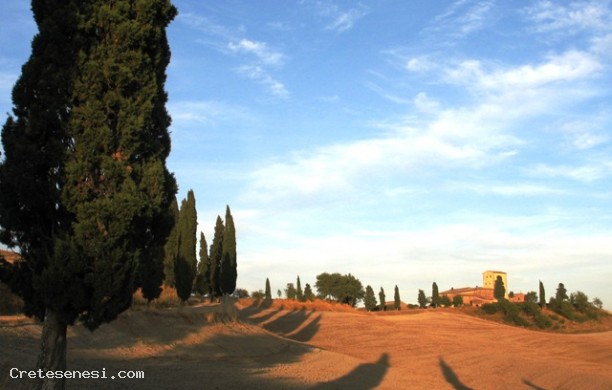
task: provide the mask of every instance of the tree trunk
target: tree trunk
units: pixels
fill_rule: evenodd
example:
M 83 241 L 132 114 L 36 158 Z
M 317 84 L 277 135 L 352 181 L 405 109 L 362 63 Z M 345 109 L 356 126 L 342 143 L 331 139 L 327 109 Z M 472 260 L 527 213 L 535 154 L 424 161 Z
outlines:
M 37 369 L 41 369 L 44 371 L 66 371 L 67 330 L 67 325 L 54 310 L 47 308 L 43 325 L 41 344 L 41 349 L 37 364 Z M 51 390 L 62 390 L 65 386 L 65 379 L 49 378 L 39 380 L 35 387 L 36 389 Z

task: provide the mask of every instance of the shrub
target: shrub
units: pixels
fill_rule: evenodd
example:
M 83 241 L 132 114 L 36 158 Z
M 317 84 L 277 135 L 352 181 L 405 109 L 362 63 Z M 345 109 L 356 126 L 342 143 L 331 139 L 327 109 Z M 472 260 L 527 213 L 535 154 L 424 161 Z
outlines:
M 486 314 L 492 315 L 498 312 L 499 308 L 497 303 L 486 303 L 481 306 L 481 310 Z
M 23 301 L 17 295 L 13 294 L 8 286 L 0 282 L 0 315 L 7 315 L 18 314 L 23 312 Z

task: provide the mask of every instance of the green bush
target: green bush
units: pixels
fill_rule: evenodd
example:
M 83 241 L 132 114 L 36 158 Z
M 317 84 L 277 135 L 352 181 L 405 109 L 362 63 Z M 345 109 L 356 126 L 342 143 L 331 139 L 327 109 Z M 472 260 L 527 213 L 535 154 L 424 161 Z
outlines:
M 481 310 L 486 314 L 492 315 L 498 312 L 499 308 L 497 303 L 488 303 L 482 305 Z

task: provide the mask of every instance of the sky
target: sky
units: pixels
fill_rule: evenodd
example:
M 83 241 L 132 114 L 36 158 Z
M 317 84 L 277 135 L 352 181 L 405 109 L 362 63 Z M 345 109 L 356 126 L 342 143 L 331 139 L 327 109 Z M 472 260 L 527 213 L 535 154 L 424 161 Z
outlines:
M 484 270 L 500 270 L 508 273 L 508 291 L 520 292 L 537 291 L 541 279 L 550 298 L 561 281 L 570 293 L 579 290 L 612 308 L 612 3 L 608 0 L 567 1 L 435 0 L 424 2 L 402 1 L 243 0 L 207 1 L 173 0 L 179 14 L 167 30 L 173 59 L 167 70 L 168 109 L 172 117 L 172 152 L 166 164 L 179 180 L 178 202 L 193 188 L 197 202 L 198 228 L 211 244 L 216 216 L 224 216 L 226 205 L 230 205 L 237 230 L 238 286 L 250 291 L 263 289 L 269 277 L 273 293 L 300 277 L 302 285 L 316 283 L 316 275 L 325 272 L 351 273 L 378 292 L 383 287 L 389 301 L 397 284 L 403 301 L 416 303 L 419 288 L 430 294 L 433 281 L 441 290 L 481 285 Z M 10 91 L 30 53 L 30 42 L 36 30 L 27 1 L 2 1 L 0 7 L 0 111 L 4 121 L 11 108 Z

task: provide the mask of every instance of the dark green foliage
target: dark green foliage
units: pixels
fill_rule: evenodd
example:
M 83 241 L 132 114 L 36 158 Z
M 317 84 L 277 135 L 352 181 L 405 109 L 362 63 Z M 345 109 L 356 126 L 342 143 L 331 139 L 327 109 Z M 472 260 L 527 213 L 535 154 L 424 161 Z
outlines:
M 552 322 L 549 317 L 543 314 L 539 305 L 534 301 L 525 301 L 522 305 L 525 312 L 532 317 L 536 326 L 541 329 L 545 329 L 552 326 Z
M 237 288 L 235 291 L 235 295 L 239 298 L 249 298 L 249 292 L 245 289 L 241 288 Z
M 293 283 L 288 283 L 286 288 L 285 291 L 285 292 L 287 299 L 295 300 L 297 295 L 297 291 Z
M 195 199 L 193 191 L 191 189 L 186 196 L 188 197 L 181 202 L 181 207 L 179 211 L 178 234 L 178 250 L 174 268 L 176 289 L 178 297 L 184 302 L 189 298 L 193 290 L 194 281 L 197 273 L 196 242 L 197 232 L 197 216 Z
M 219 277 L 219 289 L 221 294 L 232 294 L 236 287 L 237 275 L 236 233 L 233 219 L 229 205 L 226 208 L 226 216 L 222 244 L 222 254 Z
M 370 285 L 367 285 L 365 291 L 364 304 L 367 311 L 371 311 L 376 309 L 377 307 L 376 297 L 372 288 Z
M 536 292 L 534 291 L 529 291 L 525 296 L 525 302 L 539 303 L 538 302 L 538 297 Z
M 428 302 L 428 300 L 424 292 L 424 291 L 419 289 L 418 294 L 417 300 L 420 308 L 424 308 L 427 306 Z
M 463 306 L 463 300 L 462 296 L 459 295 L 455 295 L 452 300 L 452 305 L 455 307 L 459 307 Z
M 436 283 L 434 282 L 432 285 L 432 291 L 431 302 L 431 306 L 436 307 L 438 307 L 440 304 L 440 299 L 438 287 Z
M 221 296 L 221 288 L 219 284 L 220 274 L 221 270 L 220 270 L 223 253 L 223 234 L 225 229 L 221 217 L 218 215 L 215 224 L 213 241 L 211 245 L 209 253 L 210 263 L 210 289 L 211 293 L 210 297 L 211 301 L 217 296 Z
M 210 259 L 208 255 L 208 248 L 206 240 L 204 233 L 201 233 L 200 238 L 200 244 L 199 259 L 195 287 L 196 290 L 199 294 L 204 295 L 209 294 L 211 286 L 210 283 Z
M 593 306 L 594 306 L 599 309 L 602 309 L 603 305 L 603 303 L 600 298 L 595 297 L 592 302 Z
M 2 264 L 0 274 L 24 300 L 26 314 L 45 319 L 38 368 L 45 370 L 62 370 L 66 368 L 66 349 L 65 338 L 67 326 L 79 320 L 90 330 L 113 320 L 130 306 L 133 294 L 140 286 L 148 299 L 156 295 L 163 276 L 161 253 L 171 226 L 167 221 L 170 204 L 176 192 L 176 183 L 165 164 L 170 150 L 169 117 L 166 111 L 165 72 L 170 56 L 165 30 L 177 12 L 168 0 L 154 0 L 136 3 L 126 0 L 106 1 L 32 0 L 32 8 L 39 32 L 32 42 L 32 52 L 13 91 L 14 117 L 8 118 L 2 129 L 4 158 L 0 165 L 0 241 L 20 252 L 22 261 L 15 265 Z M 44 388 L 63 387 L 63 381 L 45 380 Z
M 386 309 L 386 298 L 385 293 L 383 288 L 381 287 L 379 294 L 380 309 L 381 311 L 385 311 Z
M 544 308 L 546 305 L 546 301 L 544 285 L 543 285 L 542 281 L 539 281 L 539 304 L 541 308 Z
M 309 283 L 306 283 L 304 290 L 304 300 L 307 301 L 313 301 L 315 297 L 311 287 Z
M 557 290 L 556 289 L 555 299 L 559 302 L 569 299 L 566 288 L 565 288 L 563 283 L 559 283 Z
M 265 301 L 268 305 L 269 304 L 272 302 L 271 290 L 270 283 L 268 278 L 266 278 L 265 289 Z
M 296 295 L 297 300 L 303 302 L 305 301 L 304 294 L 301 286 L 301 282 L 299 276 L 297 276 L 297 280 Z
M 355 306 L 357 302 L 364 298 L 364 290 L 360 281 L 350 274 L 344 275 L 337 273 L 330 274 L 328 273 L 323 273 L 317 276 L 317 281 L 315 285 L 321 298 L 328 299 L 334 299 L 339 302 Z
M 265 293 L 261 290 L 256 290 L 258 291 L 254 291 L 251 293 L 251 297 L 256 300 L 265 300 L 265 304 L 270 304 L 272 299 L 268 300 L 265 297 Z
M 398 286 L 396 284 L 394 292 L 394 309 L 399 311 L 401 302 L 400 297 Z
M 497 313 L 499 309 L 499 305 L 496 303 L 486 303 L 481 306 L 481 310 L 486 314 L 492 315 L 493 314 Z
M 71 324 L 78 318 L 91 330 L 111 320 L 130 306 L 132 293 L 144 282 L 148 292 L 155 290 L 154 280 L 160 277 L 158 248 L 164 244 L 167 234 L 163 221 L 176 190 L 175 180 L 164 165 L 171 146 L 167 129 L 171 121 L 166 111 L 165 71 L 170 55 L 164 30 L 177 12 L 167 1 L 151 1 L 129 12 L 129 1 L 117 1 L 115 7 L 109 8 L 106 2 L 41 1 L 33 0 L 32 7 L 40 31 L 33 41 L 32 53 L 13 91 L 14 117 L 8 119 L 2 130 L 5 158 L 0 167 L 0 222 L 2 243 L 19 248 L 24 264 L 11 268 L 11 279 L 22 284 L 16 290 L 25 300 L 25 311 L 42 319 L 46 309 L 57 313 L 61 322 Z
M 164 246 L 164 283 L 166 286 L 175 287 L 175 279 L 174 270 L 176 259 L 178 255 L 178 232 L 179 210 L 178 203 L 175 196 L 170 206 L 170 213 L 174 221 L 174 225 L 168 236 L 167 240 Z
M 447 295 L 443 295 L 440 299 L 439 304 L 443 307 L 448 307 L 452 304 L 450 299 Z
M 505 298 L 506 289 L 505 287 L 501 276 L 498 275 L 495 281 L 494 288 L 494 296 L 498 301 L 506 299 Z

